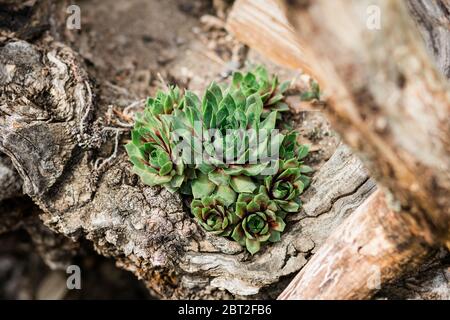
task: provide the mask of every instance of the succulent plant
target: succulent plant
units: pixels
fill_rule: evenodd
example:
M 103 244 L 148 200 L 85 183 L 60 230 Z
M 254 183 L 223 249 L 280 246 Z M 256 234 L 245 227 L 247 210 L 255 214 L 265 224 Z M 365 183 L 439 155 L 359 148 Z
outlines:
M 282 144 L 280 148 L 279 154 L 281 159 L 290 159 L 295 158 L 298 160 L 302 160 L 308 155 L 309 151 L 309 145 L 303 145 L 298 142 L 299 138 L 298 137 L 299 133 L 295 131 L 291 131 L 286 134 Z
M 310 167 L 302 165 L 296 158 L 294 158 L 287 160 L 280 160 L 279 170 L 276 175 L 264 177 L 264 185 L 260 187 L 260 192 L 265 194 L 277 205 L 277 211 L 280 211 L 290 213 L 298 212 L 300 205 L 300 201 L 299 196 L 305 188 L 305 184 L 308 180 L 304 179 L 307 178 L 301 173 L 308 173 L 312 171 Z
M 262 66 L 258 66 L 252 71 L 243 74 L 239 72 L 234 72 L 232 83 L 233 87 L 242 91 L 245 96 L 249 96 L 256 93 L 261 97 L 265 111 L 271 111 L 276 110 L 281 112 L 290 110 L 288 106 L 284 101 L 284 94 L 287 90 L 289 88 L 290 82 L 279 83 L 277 76 L 270 77 L 266 69 Z
M 251 177 L 261 174 L 271 163 L 264 157 L 269 150 L 280 146 L 284 137 L 282 134 L 273 134 L 276 124 L 276 111 L 271 112 L 265 119 L 261 119 L 262 107 L 262 100 L 258 94 L 253 94 L 247 97 L 240 91 L 226 91 L 214 83 L 209 86 L 201 102 L 194 94 L 187 92 L 183 111 L 175 114 L 174 128 L 190 146 L 186 154 L 185 163 L 195 163 L 202 177 L 192 183 L 192 192 L 195 198 L 202 198 L 211 195 L 219 188 L 231 194 L 235 193 L 252 192 L 257 189 L 257 185 L 252 181 Z M 201 123 L 200 128 L 196 124 L 199 120 Z
M 163 114 L 170 115 L 176 109 L 182 108 L 182 104 L 183 100 L 180 91 L 178 87 L 169 87 L 168 92 L 158 91 L 155 98 L 149 97 L 146 102 L 147 106 L 150 110 L 152 115 L 159 115 Z
M 194 199 L 191 204 L 191 210 L 197 222 L 207 231 L 213 234 L 223 236 L 229 236 L 239 219 L 231 208 L 225 204 L 223 200 L 219 197 L 207 197 L 201 200 Z
M 281 217 L 277 216 L 277 207 L 274 202 L 269 199 L 267 195 L 263 194 L 253 195 L 244 193 L 239 195 L 236 204 L 236 214 L 241 220 L 235 227 L 231 236 L 236 241 L 247 248 L 247 249 L 252 255 L 259 251 L 262 244 L 268 242 L 276 242 L 280 240 L 281 231 L 282 233 L 285 227 L 285 223 Z
M 177 87 L 170 87 L 167 92 L 158 91 L 154 98 L 148 98 L 146 107 L 142 113 L 137 115 L 130 142 L 125 146 L 133 166 L 133 172 L 139 175 L 143 183 L 151 186 L 161 185 L 171 191 L 180 191 L 191 199 L 191 211 L 195 219 L 206 231 L 216 235 L 230 237 L 245 247 L 252 255 L 259 251 L 263 243 L 279 241 L 285 226 L 284 218 L 287 213 L 298 211 L 300 206 L 299 196 L 310 182 L 306 174 L 311 172 L 311 168 L 302 163 L 308 152 L 308 146 L 299 144 L 298 134 L 290 129 L 284 129 L 283 134 L 278 131 L 280 115 L 279 111 L 287 110 L 283 95 L 289 83 L 279 84 L 277 77 L 269 77 L 265 68 L 259 67 L 245 74 L 235 73 L 231 85 L 225 86 L 212 83 L 207 89 L 202 99 L 190 91 L 181 92 Z
M 161 93 L 157 99 L 153 100 L 148 104 L 143 113 L 137 115 L 135 125 L 132 131 L 132 140 L 126 146 L 127 152 L 133 165 L 133 172 L 140 176 L 141 180 L 146 184 L 150 186 L 161 185 L 172 191 L 176 190 L 180 187 L 184 180 L 184 165 L 179 157 L 173 152 L 175 145 L 170 137 L 171 127 L 171 118 L 164 113 L 159 107 L 161 101 L 167 101 L 168 93 L 166 100 Z

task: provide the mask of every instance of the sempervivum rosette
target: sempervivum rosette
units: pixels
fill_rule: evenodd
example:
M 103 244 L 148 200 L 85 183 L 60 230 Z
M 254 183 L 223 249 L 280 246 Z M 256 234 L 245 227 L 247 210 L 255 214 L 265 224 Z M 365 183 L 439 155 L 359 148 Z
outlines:
M 281 217 L 277 216 L 277 207 L 274 202 L 269 199 L 266 195 L 262 194 L 255 195 L 249 194 L 240 194 L 236 204 L 236 214 L 241 220 L 234 229 L 232 234 L 232 238 L 243 246 L 245 246 L 250 253 L 254 254 L 260 250 L 261 244 L 268 242 L 276 242 L 280 240 L 281 231 L 282 233 L 285 227 L 285 223 Z
M 239 219 L 235 214 L 232 209 L 225 205 L 224 201 L 218 197 L 208 197 L 201 200 L 197 199 L 194 199 L 191 204 L 191 210 L 197 222 L 207 231 L 216 235 L 229 236 Z

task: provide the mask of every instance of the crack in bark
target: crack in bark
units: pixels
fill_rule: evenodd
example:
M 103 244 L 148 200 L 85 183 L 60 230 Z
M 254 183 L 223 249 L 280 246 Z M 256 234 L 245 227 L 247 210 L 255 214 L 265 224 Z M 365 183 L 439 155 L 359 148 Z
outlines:
M 357 193 L 370 179 L 370 177 L 366 177 L 362 182 L 355 186 L 355 189 L 346 193 L 341 194 L 332 199 L 330 203 L 329 202 L 329 207 L 321 211 L 316 215 L 313 217 L 318 217 L 331 211 L 336 203 L 337 202 L 342 199 L 353 195 Z M 375 183 L 374 185 L 374 189 L 376 187 Z M 307 216 L 303 218 L 310 218 Z

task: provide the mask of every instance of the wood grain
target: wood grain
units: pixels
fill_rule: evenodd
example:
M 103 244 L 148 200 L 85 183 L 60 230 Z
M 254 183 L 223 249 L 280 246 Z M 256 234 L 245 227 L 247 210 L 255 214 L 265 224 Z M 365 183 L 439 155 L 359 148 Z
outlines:
M 367 199 L 342 225 L 338 227 L 279 297 L 280 300 L 291 299 L 364 299 L 372 295 L 380 288 L 381 284 L 395 279 L 409 269 L 420 264 L 430 254 L 430 247 L 421 238 L 416 238 L 413 231 L 416 226 L 396 212 L 386 206 L 386 200 L 383 192 L 379 189 Z
M 333 125 L 348 144 L 357 150 L 373 175 L 387 189 L 370 198 L 355 216 L 350 217 L 304 268 L 280 298 L 319 298 L 323 299 L 370 298 L 376 290 L 367 287 L 366 280 L 369 269 L 375 265 L 378 269 L 381 283 L 397 278 L 409 268 L 417 268 L 433 247 L 449 243 L 450 217 L 450 117 L 450 97 L 448 84 L 444 77 L 446 64 L 442 63 L 439 71 L 428 53 L 420 34 L 404 3 L 391 0 L 365 1 L 290 1 L 281 6 L 278 1 L 265 1 L 264 5 L 253 0 L 238 0 L 227 23 L 238 38 L 284 66 L 311 70 L 310 74 L 318 79 L 326 95 L 328 115 Z M 367 27 L 367 10 L 370 5 L 380 10 L 382 24 L 375 31 Z M 272 17 L 275 8 L 284 9 L 288 19 L 279 16 L 274 23 Z M 437 28 L 447 25 L 449 17 L 441 14 Z M 363 253 L 366 244 L 375 251 L 376 258 Z M 298 49 L 278 57 L 276 52 L 286 50 L 290 47 Z M 258 26 L 248 33 L 239 31 L 253 25 Z M 415 10 L 423 15 L 426 10 Z M 282 31 L 278 30 L 281 25 L 286 26 Z M 297 41 L 296 45 L 285 42 Z M 274 36 L 270 29 L 277 30 Z

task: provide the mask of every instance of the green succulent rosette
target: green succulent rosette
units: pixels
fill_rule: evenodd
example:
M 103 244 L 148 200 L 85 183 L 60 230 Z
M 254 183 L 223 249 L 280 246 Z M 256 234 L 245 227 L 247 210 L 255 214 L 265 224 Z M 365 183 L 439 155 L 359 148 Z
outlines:
M 175 112 L 174 123 L 174 128 L 188 146 L 182 154 L 185 163 L 195 163 L 195 169 L 199 172 L 198 179 L 192 182 L 192 193 L 195 198 L 203 198 L 219 192 L 229 193 L 229 198 L 235 197 L 235 194 L 245 192 L 250 193 L 256 190 L 258 186 L 252 178 L 259 175 L 268 168 L 271 163 L 267 156 L 269 150 L 273 150 L 281 145 L 284 137 L 281 133 L 275 133 L 277 111 L 271 112 L 265 119 L 261 118 L 263 106 L 260 96 L 256 94 L 246 97 L 242 92 L 223 89 L 216 84 L 212 83 L 201 100 L 191 92 L 186 92 L 182 111 Z
M 301 165 L 297 159 L 293 158 L 288 160 L 280 160 L 279 171 L 274 175 L 265 177 L 263 186 L 260 187 L 260 191 L 268 196 L 277 206 L 277 211 L 280 211 L 288 213 L 295 213 L 299 211 L 300 207 L 300 194 L 304 191 L 306 183 L 309 183 L 309 178 L 302 174 L 311 172 L 311 168 Z
M 253 195 L 244 193 L 239 195 L 236 204 L 236 214 L 241 220 L 235 227 L 231 236 L 236 241 L 246 248 L 252 255 L 258 252 L 263 244 L 267 242 L 276 242 L 280 240 L 280 237 L 285 228 L 285 223 L 281 217 L 277 216 L 277 207 L 275 203 L 269 199 L 267 195 L 263 194 Z
M 181 159 L 173 152 L 175 145 L 170 136 L 171 128 L 171 117 L 162 112 L 156 101 L 165 101 L 160 94 L 159 98 L 154 100 L 148 104 L 143 113 L 137 115 L 134 128 L 131 133 L 132 139 L 125 147 L 130 159 L 133 164 L 133 172 L 139 175 L 143 183 L 150 186 L 161 185 L 172 191 L 177 190 L 181 185 L 185 179 L 185 167 Z
M 183 98 L 180 91 L 179 87 L 169 87 L 168 91 L 166 92 L 161 91 L 161 90 L 157 92 L 155 98 L 149 97 L 146 102 L 147 108 L 150 113 L 154 115 L 163 115 L 161 114 L 170 115 L 176 109 L 181 109 L 183 105 Z
M 309 150 L 307 146 L 299 144 L 298 133 L 291 131 L 278 132 L 280 113 L 288 109 L 284 101 L 284 94 L 290 84 L 279 84 L 277 77 L 270 77 L 264 67 L 258 67 L 254 71 L 243 74 L 238 72 L 233 75 L 232 85 L 211 84 L 201 99 L 191 91 L 180 92 L 177 87 L 170 87 L 167 92 L 158 91 L 154 97 L 148 98 L 144 111 L 136 116 L 135 124 L 131 134 L 131 141 L 125 146 L 135 172 L 143 183 L 151 186 L 160 185 L 171 191 L 177 191 L 189 196 L 191 211 L 198 224 L 206 231 L 219 236 L 230 237 L 241 244 L 253 255 L 259 251 L 262 244 L 279 241 L 285 226 L 284 218 L 287 213 L 299 211 L 300 205 L 300 195 L 311 181 L 307 174 L 313 170 L 302 162 Z M 318 95 L 320 91 L 316 87 L 313 94 Z
M 309 145 L 303 145 L 298 142 L 299 138 L 299 133 L 295 131 L 291 131 L 286 134 L 284 138 L 281 146 L 279 151 L 280 159 L 284 159 L 286 160 L 290 159 L 295 158 L 300 161 L 304 159 L 308 155 L 309 151 Z
M 244 95 L 249 96 L 253 94 L 258 94 L 262 100 L 265 114 L 270 111 L 277 111 L 282 112 L 290 110 L 284 99 L 285 99 L 284 94 L 290 86 L 290 82 L 285 82 L 280 84 L 278 79 L 276 76 L 270 77 L 266 69 L 262 66 L 258 66 L 253 70 L 244 74 L 236 71 L 233 75 L 232 84 L 233 88 L 237 89 L 242 91 Z
M 225 204 L 225 203 L 220 197 L 208 197 L 201 200 L 197 199 L 194 199 L 191 204 L 191 210 L 196 220 L 206 231 L 218 236 L 229 236 L 239 219 L 231 208 Z

